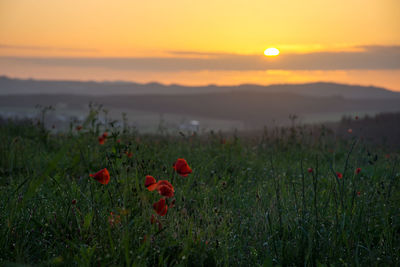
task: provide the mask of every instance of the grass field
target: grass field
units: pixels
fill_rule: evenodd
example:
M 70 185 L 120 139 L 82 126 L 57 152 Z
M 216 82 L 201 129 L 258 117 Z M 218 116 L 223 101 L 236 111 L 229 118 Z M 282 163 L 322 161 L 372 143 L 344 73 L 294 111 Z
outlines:
M 201 136 L 189 134 L 173 136 L 161 132 L 156 135 L 139 135 L 125 127 L 99 124 L 94 111 L 78 131 L 74 126 L 69 132 L 53 134 L 36 123 L 8 121 L 0 125 L 0 263 L 4 265 L 21 264 L 51 266 L 167 266 L 173 265 L 190 266 L 296 266 L 300 265 L 323 266 L 395 266 L 400 264 L 400 192 L 398 154 L 386 152 L 385 147 L 372 146 L 357 137 L 356 131 L 350 139 L 339 139 L 331 132 L 322 127 L 316 132 L 304 127 L 269 130 L 257 137 L 241 137 L 235 134 L 226 135 L 211 132 Z M 156 191 L 149 191 L 145 186 L 145 175 L 151 175 L 157 180 L 166 179 L 173 185 L 176 194 L 166 200 L 169 207 L 165 216 L 158 215 L 152 205 L 163 197 Z M 171 167 L 178 158 L 185 158 L 193 171 L 186 178 L 180 175 Z M 110 172 L 110 181 L 105 186 L 89 176 L 104 168 Z M 104 144 L 100 145 L 98 137 L 107 132 Z

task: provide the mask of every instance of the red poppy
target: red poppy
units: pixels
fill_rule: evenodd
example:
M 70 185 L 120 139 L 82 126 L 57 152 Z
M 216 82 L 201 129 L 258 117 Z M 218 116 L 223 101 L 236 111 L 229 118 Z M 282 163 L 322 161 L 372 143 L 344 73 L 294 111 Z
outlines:
M 178 158 L 176 162 L 173 164 L 173 168 L 175 169 L 178 174 L 184 177 L 187 177 L 188 175 L 188 174 L 192 173 L 192 169 L 189 166 L 185 159 L 179 158 Z
M 129 157 L 127 158 L 132 158 L 133 154 L 132 152 L 125 152 L 125 154 Z
M 308 168 L 308 172 L 311 173 L 313 172 L 313 169 L 312 168 Z
M 174 188 L 171 183 L 166 180 L 161 180 L 157 182 L 157 185 L 160 186 L 164 185 L 170 187 L 173 192 L 175 192 L 174 189 Z
M 360 196 L 361 194 L 360 190 L 359 192 L 358 190 L 357 195 Z
M 339 172 L 336 173 L 336 174 L 339 179 L 342 179 L 343 178 L 343 174 Z
M 157 189 L 160 195 L 165 196 L 165 197 L 169 198 L 174 196 L 174 192 L 172 188 L 166 185 L 160 185 L 162 186 L 157 186 Z
M 146 177 L 145 183 L 145 187 L 150 191 L 154 191 L 157 187 L 156 179 L 152 176 L 148 175 Z
M 165 216 L 167 212 L 168 208 L 168 206 L 166 204 L 166 200 L 163 198 L 162 197 L 159 201 L 153 204 L 153 207 L 157 214 L 161 216 Z
M 107 138 L 108 134 L 107 132 L 104 132 L 102 135 L 103 138 Z
M 90 177 L 92 177 L 100 183 L 105 185 L 109 183 L 110 179 L 110 175 L 107 169 L 105 168 L 104 168 L 93 175 L 93 174 L 90 174 Z
M 103 145 L 105 143 L 106 139 L 105 137 L 101 136 L 99 138 L 98 136 L 98 141 L 100 145 Z
M 81 125 L 77 125 L 79 126 L 76 126 L 76 130 L 79 131 L 83 128 Z
M 361 172 L 361 168 L 357 168 L 355 171 L 356 174 L 359 174 Z

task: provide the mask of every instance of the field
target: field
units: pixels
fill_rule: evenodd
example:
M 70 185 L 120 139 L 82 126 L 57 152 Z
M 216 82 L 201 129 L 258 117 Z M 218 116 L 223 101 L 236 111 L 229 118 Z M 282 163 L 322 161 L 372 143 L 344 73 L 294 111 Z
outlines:
M 124 124 L 99 123 L 97 110 L 93 110 L 82 125 L 73 125 L 69 131 L 62 133 L 53 133 L 43 127 L 43 122 L 21 121 L 3 121 L 0 125 L 0 245 L 0 263 L 4 265 L 23 264 L 49 266 L 254 266 L 344 265 L 365 266 L 396 266 L 400 265 L 400 182 L 398 149 L 370 143 L 364 138 L 360 138 L 356 129 L 351 133 L 346 129 L 343 138 L 323 126 L 308 127 L 302 126 L 268 129 L 257 135 L 249 136 L 211 132 L 201 135 L 186 133 L 171 135 L 160 126 L 158 134 L 139 134 Z M 169 180 L 175 191 L 173 197 L 161 196 L 162 190 L 149 191 L 144 185 L 147 174 L 158 180 Z M 184 158 L 192 170 L 185 178 L 172 167 L 178 158 Z M 102 184 L 91 175 L 105 168 L 110 172 L 109 184 Z M 165 216 L 158 215 L 152 205 L 164 197 L 168 206 Z M 103 144 L 98 141 L 104 132 L 108 133 Z

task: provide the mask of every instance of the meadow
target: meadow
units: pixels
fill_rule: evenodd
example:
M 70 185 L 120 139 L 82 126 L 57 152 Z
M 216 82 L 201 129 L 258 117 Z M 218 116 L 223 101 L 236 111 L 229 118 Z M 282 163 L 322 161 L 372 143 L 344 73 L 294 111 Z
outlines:
M 56 133 L 43 126 L 45 120 L 38 121 L 3 121 L 0 126 L 0 263 L 4 266 L 21 264 L 47 266 L 298 266 L 395 266 L 400 264 L 400 192 L 399 153 L 381 145 L 374 145 L 359 137 L 356 130 L 345 133 L 349 138 L 341 138 L 324 126 L 308 127 L 295 125 L 285 128 L 266 129 L 258 135 L 245 136 L 237 133 L 210 132 L 202 135 L 190 133 L 171 134 L 161 126 L 157 134 L 140 134 L 125 124 L 117 124 L 113 121 L 98 122 L 99 110 L 92 110 L 83 124 L 71 124 L 69 131 Z M 166 193 L 158 187 L 152 192 L 145 186 L 146 176 L 152 176 L 157 181 L 166 180 L 172 184 Z M 185 174 L 172 167 L 179 158 L 186 160 L 192 171 Z M 153 205 L 164 198 L 169 208 Z M 103 169 L 108 169 L 109 177 L 97 175 Z

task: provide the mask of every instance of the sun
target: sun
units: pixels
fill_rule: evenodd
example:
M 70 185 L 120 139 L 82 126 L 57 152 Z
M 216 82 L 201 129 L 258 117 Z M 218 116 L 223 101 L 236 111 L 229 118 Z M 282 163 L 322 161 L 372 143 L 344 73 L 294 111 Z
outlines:
M 280 52 L 279 51 L 277 48 L 268 48 L 264 51 L 264 55 L 267 56 L 275 56 L 279 55 Z

